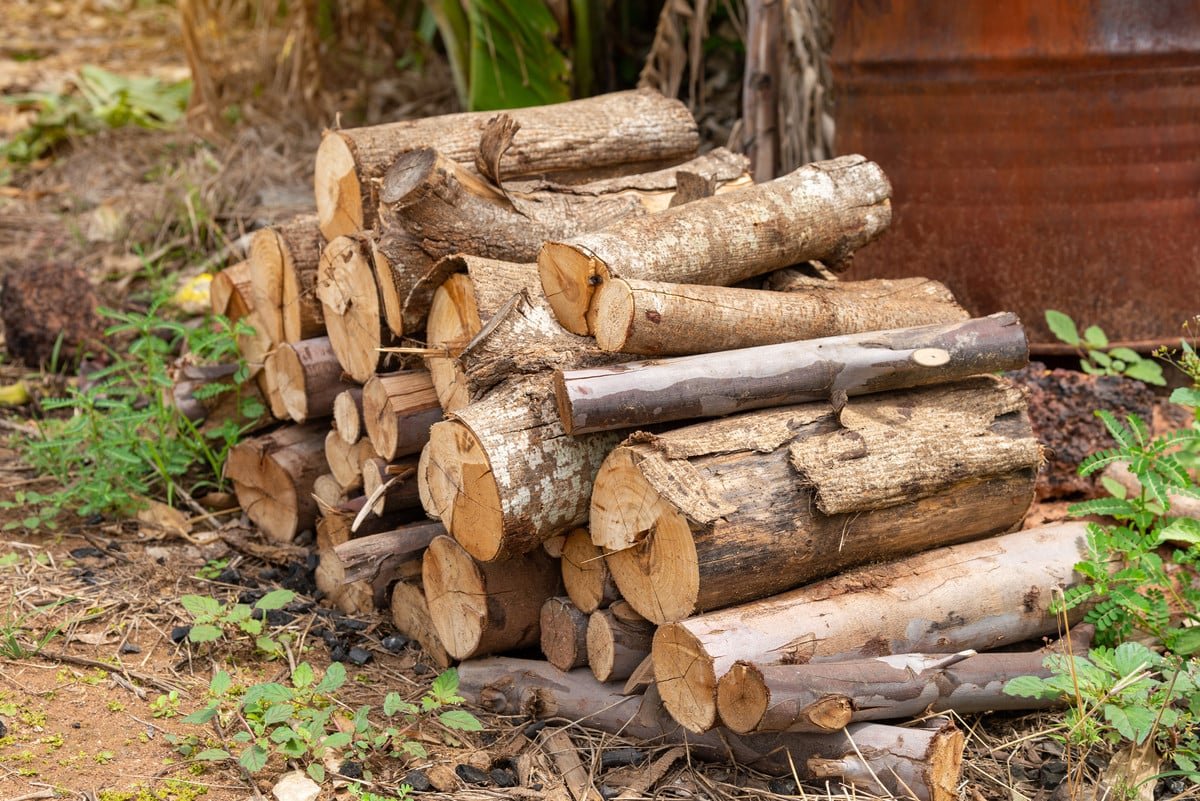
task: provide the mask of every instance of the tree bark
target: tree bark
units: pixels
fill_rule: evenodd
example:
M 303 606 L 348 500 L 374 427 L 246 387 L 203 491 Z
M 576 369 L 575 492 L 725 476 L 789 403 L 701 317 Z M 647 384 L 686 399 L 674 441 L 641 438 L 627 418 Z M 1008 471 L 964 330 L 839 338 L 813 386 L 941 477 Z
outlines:
M 585 521 L 593 481 L 605 455 L 619 440 L 611 433 L 569 437 L 557 420 L 549 378 L 531 376 L 507 382 L 483 399 L 456 412 L 452 419 L 433 426 L 422 460 L 419 476 L 426 513 L 439 520 L 472 556 L 483 561 L 497 561 L 538 548 L 543 541 Z
M 588 617 L 571 603 L 567 597 L 556 597 L 545 600 L 540 613 L 540 647 L 548 662 L 564 672 L 579 667 L 586 666 L 588 657 L 587 637 L 588 633 Z
M 436 666 L 447 669 L 453 661 L 443 645 L 434 627 L 424 592 L 419 581 L 401 581 L 394 585 L 392 592 L 391 609 L 392 622 L 398 632 L 407 637 L 418 642 L 425 653 Z
M 407 455 L 418 453 L 428 440 L 431 426 L 443 418 L 429 370 L 409 370 L 388 374 L 371 376 L 363 386 L 363 415 L 367 435 L 377 455 L 389 461 Z
M 697 200 L 655 215 L 626 221 L 611 229 L 580 235 L 562 242 L 547 242 L 538 254 L 539 274 L 545 294 L 560 323 L 573 334 L 593 334 L 595 289 L 614 278 L 726 286 L 803 261 L 818 259 L 836 269 L 844 264 L 853 251 L 875 239 L 889 225 L 891 187 L 879 167 L 860 156 L 845 156 L 809 165 L 776 180 L 723 195 Z
M 276 388 L 288 417 L 299 423 L 332 415 L 336 397 L 344 391 L 357 390 L 357 386 L 344 379 L 342 368 L 332 348 L 328 337 L 319 337 L 298 342 L 280 344 L 265 368 L 271 373 L 269 381 Z
M 589 617 L 587 629 L 587 662 L 596 678 L 601 682 L 616 681 L 628 678 L 650 653 L 654 626 L 635 611 L 626 601 L 616 601 L 606 609 L 595 611 Z
M 861 790 L 890 797 L 914 797 L 923 801 L 953 801 L 958 797 L 964 737 L 948 720 L 936 718 L 926 721 L 926 727 L 903 728 L 872 723 L 852 724 L 846 731 L 833 734 L 761 734 L 742 736 L 726 730 L 697 735 L 686 732 L 669 717 L 653 687 L 644 695 L 622 695 L 619 684 L 599 684 L 587 670 L 577 670 L 564 674 L 543 662 L 500 657 L 466 662 L 459 666 L 460 690 L 470 700 L 497 714 L 566 719 L 594 729 L 659 744 L 686 744 L 690 755 L 708 761 L 731 761 L 774 775 L 795 775 L 801 780 L 838 779 Z
M 874 657 L 829 663 L 757 666 L 740 660 L 718 681 L 717 697 L 718 711 L 722 724 L 739 733 L 802 730 L 811 723 L 813 710 L 839 702 L 845 705 L 849 721 L 870 721 L 911 718 L 930 712 L 975 713 L 997 711 L 1023 711 L 1061 706 L 1061 702 L 1005 694 L 1005 683 L 1019 676 L 1050 677 L 1051 671 L 1042 664 L 1051 653 L 1087 654 L 1094 628 L 1088 625 L 1073 627 L 1071 641 L 1030 652 L 1004 652 L 977 654 L 971 650 L 957 654 L 906 654 Z
M 321 302 L 328 336 L 334 351 L 345 372 L 358 383 L 365 383 L 377 370 L 383 371 L 395 360 L 390 355 L 381 353 L 379 349 L 393 344 L 393 338 L 383 318 L 379 288 L 376 281 L 365 236 L 343 236 L 333 240 L 322 250 L 317 295 Z
M 1079 581 L 1072 568 L 1086 553 L 1086 527 L 1076 523 L 1021 531 L 981 541 L 942 548 L 891 563 L 864 567 L 781 595 L 662 626 L 655 635 L 652 652 L 657 685 L 672 716 L 691 731 L 706 731 L 716 724 L 717 682 L 740 659 L 759 665 L 816 663 L 908 652 L 955 652 L 967 649 L 989 649 L 1053 633 L 1058 623 L 1048 610 L 1057 588 L 1068 589 Z
M 561 585 L 558 565 L 540 550 L 504 562 L 478 563 L 451 538 L 435 537 L 424 555 L 423 582 L 434 626 L 448 653 L 457 660 L 536 645 L 540 638 L 539 622 L 542 603 L 559 593 Z
M 362 406 L 362 399 L 363 389 L 356 386 L 342 391 L 335 397 L 332 410 L 333 420 L 333 427 L 346 444 L 352 445 L 363 437 Z
M 590 533 L 584 528 L 577 528 L 567 533 L 563 546 L 561 560 L 564 588 L 571 601 L 584 613 L 590 614 L 622 598 L 607 567 L 604 552 L 592 542 Z
M 272 342 L 295 342 L 324 335 L 324 327 L 320 305 L 315 296 L 315 288 L 322 245 L 316 214 L 298 215 L 279 225 L 256 232 L 250 242 L 249 257 L 254 304 Z
M 391 462 L 373 455 L 362 461 L 362 471 L 363 491 L 374 514 L 380 517 L 407 509 L 419 509 L 421 505 L 416 479 L 418 459 L 415 455 Z
M 225 477 L 232 481 L 240 505 L 247 515 L 269 538 L 278 542 L 291 542 L 298 532 L 314 525 L 317 511 L 316 504 L 311 495 L 314 481 L 325 469 L 322 441 L 325 432 L 320 425 L 309 424 L 283 427 L 265 435 L 244 441 L 231 450 L 225 465 Z
M 784 293 L 759 290 L 614 279 L 604 284 L 597 295 L 595 335 L 597 344 L 604 350 L 652 356 L 699 354 L 874 331 L 963 321 L 969 317 L 942 283 L 921 278 L 893 280 L 842 281 L 815 281 L 804 291 Z
M 1030 504 L 1041 449 L 1031 431 L 1021 391 L 997 378 L 980 377 L 954 385 L 854 400 L 837 415 L 828 404 L 807 404 L 704 423 L 654 436 L 639 433 L 611 453 L 597 475 L 591 501 L 590 530 L 593 542 L 609 551 L 606 562 L 623 597 L 641 614 L 657 624 L 768 596 L 854 565 L 1009 531 L 1018 526 Z
M 382 532 L 352 539 L 332 547 L 332 555 L 340 564 L 340 571 L 344 582 L 364 580 L 373 581 L 379 577 L 392 571 L 395 566 L 419 556 L 434 538 L 445 533 L 444 528 L 438 523 L 430 521 L 409 524 L 397 529 Z
M 831 399 L 839 405 L 849 396 L 955 381 L 972 375 L 1018 368 L 1027 363 L 1028 351 L 1023 328 L 1012 313 L 1002 313 L 963 322 L 856 334 L 670 359 L 623 363 L 618 366 L 558 371 L 555 377 L 555 391 L 562 423 L 571 434 L 631 428 L 691 418 L 719 416 L 774 406 Z
M 324 454 L 329 473 L 331 473 L 345 491 L 352 491 L 362 488 L 362 465 L 364 461 L 375 456 L 374 450 L 368 439 L 363 439 L 352 445 L 347 445 L 335 431 L 327 430 L 324 441 Z
M 682 103 L 648 90 L 615 93 L 551 106 L 517 109 L 506 112 L 522 127 L 498 165 L 503 177 L 596 169 L 609 166 L 682 161 L 693 156 L 699 143 L 695 121 Z M 495 112 L 472 112 L 325 133 L 316 156 L 314 188 L 321 230 L 328 239 L 371 227 L 377 202 L 374 185 L 402 151 L 436 144 L 451 159 L 469 163 L 477 157 L 482 131 Z

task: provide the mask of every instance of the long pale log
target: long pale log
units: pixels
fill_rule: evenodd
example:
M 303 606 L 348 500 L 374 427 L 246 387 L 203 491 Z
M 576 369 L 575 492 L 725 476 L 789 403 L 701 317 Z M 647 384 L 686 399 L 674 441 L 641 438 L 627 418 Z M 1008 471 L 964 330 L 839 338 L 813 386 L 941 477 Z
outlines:
M 539 620 L 542 603 L 559 593 L 561 586 L 558 565 L 539 549 L 503 562 L 479 563 L 451 538 L 443 536 L 434 539 L 424 553 L 423 584 L 435 629 L 449 654 L 457 660 L 536 645 L 540 638 Z
M 610 94 L 556 105 L 518 109 L 506 112 L 521 126 L 511 146 L 499 161 L 499 174 L 504 177 L 593 169 L 650 162 L 679 162 L 693 156 L 699 143 L 695 122 L 684 105 L 648 89 Z M 481 135 L 495 112 L 471 112 L 326 133 L 317 152 L 314 185 L 320 227 L 328 240 L 372 226 L 376 204 L 375 184 L 401 152 L 415 147 L 436 146 L 455 161 L 470 162 L 477 158 Z
M 382 516 L 403 510 L 421 508 L 421 503 L 416 480 L 418 457 L 412 456 L 391 462 L 376 456 L 370 456 L 363 461 L 361 469 L 362 473 L 363 491 L 375 515 Z
M 880 167 L 860 156 L 847 156 L 808 165 L 773 181 L 678 206 L 659 214 L 627 221 L 611 229 L 544 244 L 538 256 L 539 276 L 546 295 L 561 325 L 580 335 L 594 333 L 596 288 L 615 278 L 726 286 L 803 261 L 818 260 L 837 268 L 856 250 L 876 238 L 891 222 L 890 186 Z
M 478 560 L 497 561 L 535 549 L 545 540 L 585 521 L 592 485 L 603 458 L 619 439 L 612 433 L 570 437 L 558 422 L 549 377 L 533 376 L 506 382 L 480 401 L 457 411 L 453 419 L 433 425 L 418 476 L 427 515 L 443 522 L 449 532 Z
M 1087 624 L 1073 627 L 1071 641 L 1030 652 L 889 655 L 829 663 L 757 666 L 740 660 L 718 681 L 717 704 L 721 723 L 736 732 L 802 730 L 811 723 L 815 709 L 845 703 L 848 721 L 871 721 L 908 718 L 931 712 L 973 713 L 1043 709 L 1061 705 L 1060 701 L 1009 695 L 1003 691 L 1006 683 L 1016 677 L 1030 675 L 1046 678 L 1053 672 L 1043 664 L 1051 653 L 1086 654 L 1095 629 Z
M 358 387 L 343 378 L 342 368 L 332 348 L 328 337 L 319 337 L 298 342 L 280 344 L 265 368 L 272 374 L 269 380 L 277 390 L 289 418 L 299 423 L 332 415 L 335 399 L 341 393 Z
M 838 414 L 827 404 L 804 404 L 703 423 L 654 436 L 640 433 L 612 452 L 597 475 L 591 499 L 590 532 L 594 542 L 608 550 L 606 562 L 622 595 L 642 616 L 659 623 L 768 596 L 854 565 L 1009 531 L 1018 526 L 1032 501 L 1041 449 L 1031 431 L 1022 391 L 998 378 L 979 377 L 956 384 L 854 399 Z
M 400 581 L 392 587 L 391 616 L 393 624 L 399 633 L 418 642 L 425 653 L 434 664 L 442 668 L 448 668 L 453 661 L 443 645 L 434 627 L 424 592 L 419 581 Z
M 652 653 L 657 685 L 672 716 L 691 731 L 706 731 L 716 724 L 718 682 L 740 659 L 760 665 L 816 663 L 908 652 L 952 653 L 968 649 L 989 649 L 1054 633 L 1058 623 L 1050 611 L 1053 595 L 1079 583 L 1073 567 L 1087 552 L 1085 524 L 1075 523 L 1027 530 L 975 542 L 941 548 L 890 563 L 868 566 L 771 598 L 661 626 L 655 636 Z
M 383 320 L 381 299 L 370 258 L 369 246 L 365 235 L 337 237 L 322 250 L 316 294 L 322 305 L 327 333 L 334 351 L 345 372 L 355 381 L 364 383 L 379 370 L 385 369 L 393 360 L 379 349 L 393 344 L 393 337 Z
M 582 611 L 589 614 L 620 599 L 620 595 L 607 567 L 604 552 L 592 542 L 591 536 L 587 529 L 577 528 L 568 533 L 563 544 L 561 562 L 564 587 L 569 598 Z
M 892 797 L 914 797 L 923 801 L 952 801 L 958 797 L 964 735 L 945 719 L 931 718 L 924 727 L 903 728 L 872 723 L 857 723 L 836 734 L 801 733 L 741 735 L 724 730 L 698 735 L 686 732 L 667 715 L 653 686 L 643 695 L 622 695 L 620 684 L 601 684 L 585 669 L 564 674 L 544 662 L 498 657 L 464 662 L 458 668 L 462 693 L 481 707 L 498 714 L 563 719 L 591 728 L 657 744 L 686 744 L 691 756 L 708 761 L 733 761 L 773 775 L 795 775 L 802 780 L 838 779 L 861 790 Z
M 412 559 L 420 554 L 436 536 L 444 535 L 444 529 L 439 523 L 427 521 L 410 524 L 397 529 L 351 539 L 332 548 L 332 553 L 341 564 L 341 572 L 346 582 L 363 580 L 372 581 L 379 576 L 390 571 L 394 566 Z
M 597 679 L 602 682 L 622 680 L 631 676 L 637 668 L 650 653 L 654 626 L 624 601 L 617 601 L 606 609 L 595 611 L 589 616 L 586 636 L 587 648 L 587 663 Z
M 362 401 L 363 388 L 355 386 L 342 391 L 335 397 L 332 411 L 334 428 L 346 444 L 353 444 L 363 437 Z
M 225 477 L 232 481 L 240 505 L 247 515 L 271 540 L 290 543 L 297 533 L 314 525 L 317 511 L 316 504 L 311 495 L 314 481 L 325 469 L 323 441 L 325 434 L 323 427 L 312 424 L 283 427 L 263 436 L 243 441 L 231 450 L 224 469 Z
M 315 214 L 308 214 L 295 217 L 279 225 L 256 232 L 251 240 L 249 251 L 252 290 L 256 308 L 272 340 L 276 342 L 294 342 L 322 335 L 324 331 L 320 306 L 314 294 L 322 241 Z
M 571 434 L 641 427 L 670 421 L 717 416 L 787 404 L 831 399 L 840 405 L 845 397 L 950 382 L 973 375 L 1020 368 L 1029 358 L 1023 327 L 1012 313 L 1002 313 L 963 322 L 857 334 L 661 360 L 631 362 L 615 366 L 558 371 L 554 381 L 560 418 Z
M 362 465 L 364 461 L 375 456 L 374 449 L 368 439 L 363 439 L 352 445 L 347 445 L 337 432 L 328 429 L 324 439 L 324 454 L 329 473 L 333 475 L 344 490 L 349 491 L 362 488 Z
M 595 342 L 604 350 L 652 356 L 682 355 L 714 352 L 857 333 L 961 321 L 969 317 L 943 284 L 922 277 L 896 280 L 840 281 L 815 281 L 804 291 L 785 293 L 761 290 L 614 279 L 602 285 L 596 300 Z
M 428 440 L 430 427 L 443 417 L 429 370 L 410 370 L 373 376 L 363 385 L 363 416 L 367 435 L 377 455 L 389 461 L 402 456 L 418 453 Z
M 540 613 L 540 647 L 547 660 L 559 670 L 567 671 L 587 665 L 588 653 L 587 639 L 589 618 L 565 597 L 555 597 L 545 600 Z

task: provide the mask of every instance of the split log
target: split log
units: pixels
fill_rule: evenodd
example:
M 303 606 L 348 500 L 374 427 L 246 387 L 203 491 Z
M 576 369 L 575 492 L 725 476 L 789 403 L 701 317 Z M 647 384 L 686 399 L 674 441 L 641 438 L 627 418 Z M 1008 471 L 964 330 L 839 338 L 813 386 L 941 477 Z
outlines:
M 396 565 L 409 561 L 420 554 L 436 536 L 445 535 L 444 528 L 437 522 L 425 521 L 410 524 L 397 529 L 355 538 L 334 546 L 332 552 L 341 566 L 341 572 L 347 582 L 363 580 L 372 581 L 381 575 L 392 571 Z
M 283 427 L 263 436 L 244 441 L 232 449 L 226 462 L 224 474 L 233 484 L 240 505 L 247 515 L 269 538 L 278 542 L 291 542 L 297 533 L 314 525 L 317 511 L 316 503 L 311 496 L 314 480 L 325 471 L 323 441 L 324 431 L 321 426 L 309 424 Z
M 559 322 L 568 330 L 581 335 L 594 333 L 596 288 L 615 278 L 726 286 L 803 261 L 819 260 L 836 269 L 844 265 L 853 251 L 875 239 L 890 224 L 890 186 L 880 167 L 860 156 L 847 156 L 808 165 L 773 181 L 688 203 L 658 214 L 626 221 L 611 229 L 584 234 L 559 242 L 547 242 L 538 254 L 539 275 L 546 296 Z
M 362 465 L 365 460 L 376 456 L 369 440 L 363 439 L 352 445 L 347 445 L 337 432 L 328 429 L 324 439 L 324 454 L 329 473 L 331 473 L 345 491 L 360 489 L 362 485 Z
M 418 459 L 415 455 L 392 463 L 373 455 L 363 460 L 362 469 L 363 492 L 372 511 L 378 517 L 408 509 L 416 509 L 422 507 L 416 479 Z
M 558 422 L 548 375 L 509 381 L 483 399 L 454 413 L 453 419 L 433 425 L 418 474 L 427 515 L 440 520 L 471 555 L 483 561 L 496 561 L 535 549 L 548 538 L 585 522 L 592 485 L 603 458 L 620 439 L 611 433 L 569 437 Z
M 322 243 L 316 214 L 298 215 L 280 225 L 255 232 L 251 240 L 248 259 L 251 265 L 251 281 L 255 307 L 268 335 L 273 342 L 295 342 L 323 335 L 324 331 L 321 308 L 314 294 Z
M 657 685 L 672 716 L 691 731 L 707 731 L 716 723 L 717 683 L 739 659 L 758 665 L 803 664 L 909 652 L 952 653 L 968 649 L 989 649 L 1053 633 L 1058 623 L 1049 610 L 1056 589 L 1068 589 L 1079 581 L 1073 567 L 1087 553 L 1085 524 L 1077 523 L 1025 530 L 985 540 L 937 549 L 893 562 L 861 568 L 775 597 L 659 627 L 652 650 Z
M 337 237 L 322 250 L 316 294 L 322 305 L 327 333 L 334 351 L 345 372 L 357 382 L 364 383 L 378 371 L 386 370 L 394 359 L 379 349 L 393 344 L 393 337 L 383 319 L 382 304 L 366 237 L 362 235 Z
M 210 284 L 210 301 L 212 312 L 215 316 L 222 316 L 234 322 L 248 316 L 253 308 L 253 301 L 251 277 L 251 264 L 247 261 L 242 261 L 220 271 L 214 275 Z
M 642 615 L 657 623 L 679 620 L 699 612 L 762 598 L 857 564 L 1006 532 L 1018 527 L 1031 502 L 1041 447 L 1032 435 L 1021 390 L 995 377 L 978 377 L 958 384 L 855 399 L 837 414 L 828 404 L 806 404 L 703 423 L 657 435 L 637 434 L 608 456 L 596 479 L 591 502 L 590 532 L 594 542 L 609 551 L 605 560 L 622 595 Z
M 431 426 L 443 418 L 430 373 L 426 370 L 409 370 L 389 374 L 372 376 L 363 386 L 362 405 L 366 434 L 378 456 L 388 461 L 403 456 L 418 453 L 428 440 Z
M 282 421 L 291 419 L 281 391 L 277 381 L 280 372 L 273 367 L 273 363 L 278 357 L 279 350 L 277 345 L 266 354 L 261 369 L 256 378 L 261 391 L 266 401 L 272 417 Z
M 590 614 L 620 599 L 620 595 L 608 569 L 603 551 L 592 542 L 591 536 L 587 529 L 577 528 L 568 533 L 563 544 L 561 561 L 564 588 L 569 598 L 581 611 Z
M 550 106 L 517 109 L 507 112 L 521 129 L 499 161 L 497 177 L 586 170 L 619 165 L 682 161 L 693 156 L 699 143 L 695 122 L 684 105 L 647 89 L 617 93 Z M 326 132 L 316 155 L 314 187 L 321 230 L 329 240 L 373 226 L 376 205 L 375 184 L 402 151 L 434 144 L 455 161 L 470 162 L 477 158 L 481 135 L 495 112 L 475 112 L 392 123 L 378 126 Z
M 830 399 L 840 405 L 845 397 L 954 381 L 968 376 L 1018 368 L 1027 362 L 1028 350 L 1023 327 L 1011 312 L 962 322 L 856 334 L 660 360 L 631 362 L 615 366 L 560 371 L 554 378 L 559 413 L 568 431 L 573 434 L 636 427 L 678 420 L 726 415 L 753 409 Z
M 540 647 L 548 662 L 560 670 L 567 671 L 587 665 L 588 655 L 588 617 L 571 603 L 570 599 L 565 597 L 556 597 L 545 600 L 540 612 Z
M 266 369 L 272 374 L 269 381 L 276 389 L 289 418 L 299 423 L 330 416 L 333 412 L 335 399 L 341 392 L 358 388 L 343 378 L 342 368 L 332 348 L 328 337 L 319 337 L 298 342 L 281 344 L 269 360 Z
M 596 611 L 589 616 L 587 630 L 587 662 L 596 678 L 602 682 L 622 680 L 631 676 L 637 668 L 650 653 L 654 626 L 635 611 L 627 602 L 617 601 L 606 609 Z
M 954 801 L 958 796 L 964 740 L 962 733 L 944 718 L 932 718 L 921 727 L 903 728 L 872 723 L 857 723 L 836 734 L 785 733 L 742 736 L 726 730 L 697 735 L 686 732 L 667 715 L 653 686 L 643 695 L 622 695 L 619 684 L 600 684 L 584 669 L 564 674 L 543 662 L 499 657 L 465 662 L 459 666 L 460 692 L 486 710 L 505 715 L 527 715 L 544 719 L 565 719 L 582 726 L 658 744 L 686 744 L 690 755 L 708 761 L 732 761 L 770 774 L 795 776 L 802 780 L 838 779 L 861 790 L 890 797 L 914 797 L 922 801 Z
M 835 705 L 844 706 L 848 720 L 871 721 L 908 718 L 931 712 L 973 713 L 1043 709 L 1062 705 L 1061 701 L 1008 695 L 1003 690 L 1008 680 L 1027 675 L 1049 678 L 1052 671 L 1043 664 L 1050 653 L 1086 654 L 1095 629 L 1087 624 L 1072 628 L 1071 643 L 1057 642 L 1051 647 L 1025 652 L 890 655 L 830 663 L 759 666 L 740 660 L 718 681 L 717 697 L 718 711 L 722 724 L 739 733 L 808 730 L 819 710 Z
M 407 637 L 418 642 L 422 649 L 434 664 L 442 668 L 448 668 L 453 661 L 443 645 L 434 627 L 424 592 L 419 581 L 400 581 L 392 587 L 391 616 L 393 624 L 398 632 Z
M 664 283 L 617 278 L 605 283 L 597 293 L 595 335 L 597 344 L 604 350 L 654 356 L 697 354 L 874 331 L 962 321 L 969 317 L 943 283 L 921 278 L 857 281 L 814 281 L 803 291 L 784 293 L 763 290 Z
M 362 415 L 362 401 L 363 389 L 356 386 L 342 391 L 335 397 L 332 411 L 334 428 L 346 444 L 352 445 L 362 438 L 363 434 Z
M 449 654 L 457 660 L 536 645 L 540 638 L 539 622 L 542 603 L 560 593 L 559 566 L 540 550 L 502 562 L 482 563 L 476 561 L 450 537 L 434 538 L 424 554 L 423 585 L 435 629 Z

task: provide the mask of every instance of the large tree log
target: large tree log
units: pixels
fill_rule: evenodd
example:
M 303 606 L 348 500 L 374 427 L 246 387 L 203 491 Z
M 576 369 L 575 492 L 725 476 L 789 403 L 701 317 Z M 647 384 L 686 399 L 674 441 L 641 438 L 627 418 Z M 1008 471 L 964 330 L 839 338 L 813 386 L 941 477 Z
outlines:
M 623 597 L 643 616 L 660 623 L 770 595 L 854 565 L 1008 531 L 1018 526 L 1033 499 L 1033 487 L 1042 452 L 1031 431 L 1021 390 L 995 378 L 980 377 L 957 384 L 854 400 L 837 415 L 828 404 L 806 404 L 703 423 L 656 436 L 637 434 L 608 456 L 596 479 L 591 502 L 590 532 L 594 542 L 608 550 L 606 562 Z
M 631 676 L 637 668 L 650 653 L 654 627 L 650 622 L 635 612 L 627 602 L 616 601 L 606 609 L 594 611 L 588 619 L 586 642 L 587 646 L 587 663 L 598 680 L 602 682 L 622 680 Z
M 443 645 L 434 627 L 424 592 L 419 581 L 402 581 L 395 584 L 392 589 L 391 612 L 392 621 L 398 632 L 418 642 L 425 653 L 434 664 L 442 668 L 448 668 L 453 661 Z
M 896 280 L 840 281 L 813 280 L 806 290 L 787 293 L 759 290 L 614 279 L 604 284 L 597 295 L 595 335 L 597 343 L 604 350 L 653 356 L 696 354 L 873 331 L 962 321 L 969 317 L 943 284 L 922 277 Z
M 400 528 L 347 540 L 332 547 L 332 556 L 339 564 L 339 571 L 345 583 L 361 580 L 373 581 L 382 575 L 393 571 L 396 566 L 419 556 L 436 536 L 444 535 L 444 529 L 439 523 L 426 521 L 409 524 Z
M 799 262 L 816 259 L 836 268 L 847 261 L 852 252 L 877 237 L 891 221 L 890 185 L 878 166 L 860 156 L 847 156 L 810 165 L 771 182 L 688 203 L 656 215 L 623 222 L 612 229 L 577 236 L 562 242 L 546 242 L 538 256 L 539 274 L 545 294 L 562 326 L 577 334 L 593 334 L 595 289 L 613 278 L 727 286 Z
M 562 370 L 554 378 L 560 418 L 572 434 L 636 427 L 684 419 L 716 416 L 786 404 L 829 399 L 840 405 L 845 397 L 952 381 L 978 374 L 1018 368 L 1027 362 L 1028 352 L 1024 330 L 1013 314 L 1002 313 L 962 322 L 856 334 L 670 359 L 625 363 L 618 366 Z
M 565 597 L 555 597 L 546 600 L 540 611 L 540 647 L 548 662 L 563 672 L 587 665 L 588 653 L 587 639 L 589 618 Z
M 607 567 L 604 552 L 594 544 L 587 529 L 578 527 L 567 534 L 562 547 L 561 562 L 564 588 L 571 601 L 582 611 L 589 614 L 620 599 L 620 595 Z
M 854 711 L 846 716 L 855 722 L 908 718 L 930 712 L 970 713 L 1042 709 L 1061 705 L 1060 701 L 1008 695 L 1003 690 L 1007 682 L 1025 674 L 1048 678 L 1052 671 L 1043 664 L 1050 653 L 1087 654 L 1094 628 L 1088 625 L 1073 627 L 1070 644 L 1060 641 L 1053 646 L 1028 652 L 891 655 L 829 663 L 757 666 L 740 660 L 718 681 L 717 702 L 721 723 L 737 732 L 795 731 L 811 724 L 814 710 L 841 702 Z
M 652 650 L 657 685 L 672 716 L 691 731 L 706 731 L 716 723 L 717 681 L 740 659 L 759 665 L 814 663 L 909 652 L 951 653 L 967 649 L 989 649 L 1053 633 L 1058 623 L 1049 611 L 1056 588 L 1067 589 L 1079 582 L 1073 567 L 1087 553 L 1085 525 L 1079 523 L 1021 531 L 985 540 L 942 548 L 890 563 L 859 568 L 836 577 L 774 597 L 659 627 Z
M 323 441 L 326 432 L 320 425 L 308 424 L 283 427 L 263 436 L 244 441 L 231 450 L 224 469 L 225 477 L 232 481 L 240 505 L 247 515 L 270 539 L 280 542 L 290 542 L 298 532 L 314 525 L 317 509 L 311 494 L 314 481 L 325 469 Z
M 558 421 L 549 377 L 536 376 L 507 382 L 483 399 L 454 413 L 453 419 L 433 425 L 418 474 L 425 508 L 431 518 L 439 519 L 471 555 L 485 562 L 503 559 L 535 549 L 546 539 L 585 522 L 592 485 L 604 456 L 620 439 L 611 433 L 569 437 Z
M 332 415 L 335 400 L 341 392 L 358 388 L 353 383 L 344 380 L 342 368 L 332 348 L 328 337 L 318 337 L 298 342 L 280 344 L 265 368 L 271 373 L 269 381 L 277 390 L 289 418 L 299 423 Z
M 295 217 L 279 225 L 256 232 L 252 238 L 249 250 L 252 290 L 256 308 L 268 334 L 274 342 L 295 342 L 323 335 L 324 331 L 321 308 L 315 294 L 319 260 L 323 243 L 315 214 L 307 214 Z
M 539 622 L 542 604 L 549 598 L 558 595 L 561 587 L 558 565 L 540 549 L 503 562 L 479 563 L 451 538 L 442 536 L 434 539 L 424 554 L 423 584 L 435 628 L 448 653 L 458 660 L 539 644 L 540 635 Z
M 585 669 L 563 674 L 546 663 L 502 657 L 465 662 L 459 666 L 460 690 L 471 700 L 493 713 L 569 720 L 578 725 L 658 744 L 686 743 L 691 756 L 708 761 L 732 761 L 773 775 L 795 775 L 802 780 L 838 779 L 859 789 L 892 797 L 914 797 L 923 801 L 952 801 L 957 798 L 964 738 L 947 720 L 934 718 L 926 722 L 926 727 L 902 728 L 871 723 L 852 724 L 846 731 L 833 734 L 763 734 L 743 736 L 724 730 L 698 736 L 684 731 L 667 715 L 653 687 L 644 695 L 623 695 L 619 684 L 600 684 Z
M 682 161 L 693 156 L 699 143 L 695 122 L 683 104 L 648 89 L 610 94 L 551 106 L 517 109 L 507 112 L 521 128 L 498 164 L 502 177 L 571 171 L 584 171 L 619 165 Z M 316 156 L 314 187 L 321 230 L 328 240 L 372 226 L 376 204 L 375 184 L 402 151 L 436 144 L 448 157 L 464 163 L 476 160 L 485 124 L 496 115 L 492 112 L 472 112 L 325 133 Z
M 418 453 L 428 440 L 431 426 L 443 418 L 429 370 L 409 370 L 388 374 L 372 376 L 363 386 L 363 415 L 367 435 L 377 455 L 389 461 L 402 456 Z
M 371 262 L 367 238 L 361 235 L 337 237 L 328 244 L 321 253 L 319 277 L 316 293 L 321 302 L 328 337 L 342 367 L 356 382 L 364 383 L 379 370 L 385 370 L 394 359 L 379 350 L 393 343 L 392 335 L 383 319 L 381 298 Z

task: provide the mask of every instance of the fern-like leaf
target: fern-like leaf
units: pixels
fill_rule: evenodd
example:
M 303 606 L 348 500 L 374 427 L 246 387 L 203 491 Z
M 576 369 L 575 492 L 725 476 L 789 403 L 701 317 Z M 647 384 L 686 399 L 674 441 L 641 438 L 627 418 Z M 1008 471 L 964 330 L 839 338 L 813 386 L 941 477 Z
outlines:
M 1128 459 L 1128 454 L 1118 449 L 1104 449 L 1096 452 L 1085 458 L 1080 464 L 1077 472 L 1082 476 L 1087 476 L 1105 468 L 1114 463 Z

